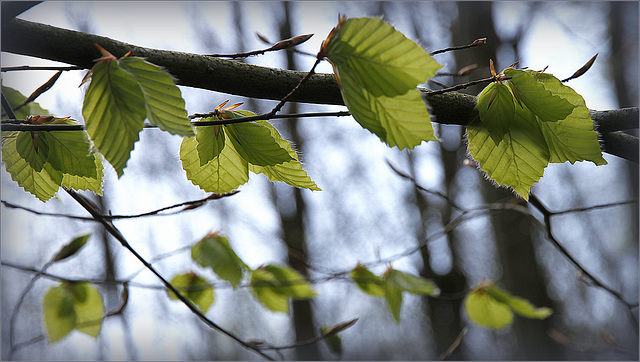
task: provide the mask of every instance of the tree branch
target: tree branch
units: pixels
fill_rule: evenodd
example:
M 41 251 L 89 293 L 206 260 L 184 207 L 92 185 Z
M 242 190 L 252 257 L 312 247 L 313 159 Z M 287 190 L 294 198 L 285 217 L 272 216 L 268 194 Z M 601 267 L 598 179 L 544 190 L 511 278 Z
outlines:
M 252 65 L 195 54 L 146 48 L 125 43 L 104 37 L 17 19 L 2 23 L 1 39 L 3 51 L 57 61 L 88 69 L 93 66 L 93 60 L 101 56 L 93 43 L 97 43 L 119 58 L 131 50 L 134 56 L 144 57 L 150 62 L 163 67 L 177 79 L 177 84 L 240 96 L 263 99 L 280 100 L 289 94 L 308 73 L 304 72 L 276 69 Z M 638 163 L 638 137 L 611 132 L 638 128 L 638 107 L 614 110 L 590 111 L 595 126 L 602 134 L 602 147 L 604 151 Z M 434 121 L 443 124 L 467 125 L 476 103 L 476 97 L 459 93 L 430 94 L 423 90 L 423 99 L 428 103 Z M 289 101 L 331 105 L 344 105 L 339 88 L 332 74 L 315 74 L 306 81 L 304 86 L 292 95 Z

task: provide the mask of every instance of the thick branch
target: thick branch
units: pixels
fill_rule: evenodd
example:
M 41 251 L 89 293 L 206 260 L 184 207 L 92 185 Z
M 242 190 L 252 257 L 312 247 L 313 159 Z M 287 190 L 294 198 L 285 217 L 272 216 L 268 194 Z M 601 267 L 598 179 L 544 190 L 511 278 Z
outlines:
M 165 67 L 169 73 L 176 77 L 178 84 L 230 94 L 254 98 L 280 100 L 294 88 L 307 73 L 303 72 L 269 68 L 252 65 L 195 54 L 145 48 L 90 34 L 64 29 L 17 19 L 2 24 L 2 50 L 9 52 L 67 63 L 88 69 L 93 66 L 93 59 L 100 58 L 100 53 L 93 44 L 97 43 L 118 57 L 131 50 L 133 55 L 147 58 L 152 63 Z M 597 129 L 603 134 L 602 147 L 604 151 L 628 159 L 638 161 L 638 139 L 615 131 L 638 128 L 638 107 L 605 111 L 591 111 L 592 118 Z M 450 93 L 431 95 L 427 91 L 423 91 L 423 97 L 430 107 L 435 123 L 467 125 L 477 100 L 474 96 L 458 93 Z M 343 105 L 339 88 L 332 74 L 314 74 L 292 97 L 290 101 L 332 105 Z M 625 141 L 618 145 L 619 140 Z

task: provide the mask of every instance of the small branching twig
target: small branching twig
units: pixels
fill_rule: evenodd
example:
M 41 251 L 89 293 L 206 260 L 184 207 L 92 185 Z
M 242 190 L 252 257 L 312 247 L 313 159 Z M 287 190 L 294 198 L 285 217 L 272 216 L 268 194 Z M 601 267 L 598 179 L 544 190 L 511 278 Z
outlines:
M 236 190 L 231 192 L 222 194 L 214 193 L 202 199 L 184 202 L 143 213 L 131 215 L 99 215 L 106 220 L 127 219 L 154 216 L 166 216 L 178 214 L 184 211 L 196 209 L 200 207 L 210 200 L 215 200 L 231 196 L 236 194 L 240 191 Z M 34 214 L 43 216 L 62 217 L 72 219 L 87 221 L 98 221 L 91 217 L 84 217 L 64 214 L 43 212 L 31 209 L 20 205 L 14 204 L 4 200 L 0 200 L 0 201 L 5 207 L 23 210 Z M 161 212 L 176 208 L 183 207 L 183 209 L 170 213 L 163 213 Z
M 467 45 L 450 47 L 434 51 L 431 52 L 430 55 L 434 55 L 450 51 L 469 49 L 470 48 L 477 47 L 481 46 L 486 43 L 486 38 L 479 38 L 474 41 L 470 44 Z
M 606 285 L 590 272 L 577 260 L 571 255 L 568 251 L 553 235 L 551 225 L 551 217 L 556 214 L 550 211 L 534 194 L 530 194 L 529 200 L 529 204 L 539 210 L 543 215 L 544 222 L 543 224 L 548 238 L 552 243 L 564 256 L 568 258 L 571 263 L 596 286 L 602 288 L 624 304 L 625 304 L 631 314 L 631 309 L 636 308 L 638 304 L 632 304 L 626 301 L 622 295 L 617 291 Z M 604 207 L 603 205 L 598 205 L 593 208 L 599 208 Z M 581 208 L 581 211 L 585 211 L 589 208 Z M 635 317 L 633 319 L 637 325 L 638 321 Z
M 241 53 L 229 54 L 208 54 L 207 56 L 222 58 L 231 58 L 235 59 L 242 58 L 246 58 L 251 56 L 262 55 L 268 52 L 288 49 L 296 46 L 305 42 L 314 35 L 312 34 L 305 34 L 307 35 L 302 35 L 283 40 L 276 43 L 272 46 L 268 48 L 260 50 Z
M 438 90 L 431 90 L 420 88 L 419 89 L 425 92 L 427 96 L 429 96 L 451 92 L 463 89 L 479 84 L 489 83 L 495 81 L 497 77 L 491 77 L 485 78 L 468 82 L 466 83 L 460 84 L 450 87 Z

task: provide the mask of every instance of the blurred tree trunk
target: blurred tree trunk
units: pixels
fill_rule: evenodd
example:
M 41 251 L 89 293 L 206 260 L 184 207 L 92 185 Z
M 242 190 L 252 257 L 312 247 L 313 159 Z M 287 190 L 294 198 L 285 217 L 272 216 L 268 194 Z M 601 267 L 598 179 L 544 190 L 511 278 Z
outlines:
M 611 54 L 610 59 L 615 63 L 610 65 L 609 69 L 615 69 L 612 75 L 619 107 L 638 107 L 638 69 L 629 69 L 630 75 L 626 70 L 631 64 L 637 64 L 638 50 L 638 22 L 638 4 L 634 2 L 610 2 L 609 26 Z M 626 177 L 631 194 L 629 199 L 638 199 L 638 164 L 626 161 L 627 171 L 621 178 Z M 638 208 L 633 208 L 629 216 L 630 223 L 635 225 L 632 230 L 629 240 L 638 240 Z M 625 27 L 625 14 L 635 14 L 636 23 Z M 635 30 L 624 33 L 625 28 Z
M 288 261 L 290 265 L 304 276 L 308 277 L 304 224 L 305 202 L 300 189 L 287 187 L 287 190 L 279 189 L 272 183 L 271 185 L 275 199 L 290 199 L 284 202 L 274 202 L 281 217 L 282 237 L 288 249 Z M 309 300 L 292 301 L 293 313 L 293 320 L 295 332 L 295 340 L 300 341 L 316 337 L 316 328 L 314 327 L 312 306 Z M 303 140 L 297 129 L 298 119 L 292 119 L 282 123 L 280 129 L 289 136 L 289 140 L 301 150 Z M 292 29 L 290 3 L 283 2 L 284 16 L 279 25 L 279 40 L 294 36 Z M 317 343 L 295 348 L 297 360 L 316 360 L 320 357 Z M 293 51 L 286 51 L 286 69 L 297 69 Z M 289 103 L 288 108 L 288 113 L 298 113 L 298 105 L 294 103 Z
M 507 290 L 513 294 L 527 299 L 538 306 L 554 307 L 553 302 L 546 292 L 546 283 L 535 258 L 534 241 L 532 237 L 533 225 L 525 215 L 515 212 L 503 212 L 491 217 L 503 273 L 500 282 Z M 481 47 L 456 55 L 457 60 L 463 57 L 467 62 L 458 64 L 458 67 L 476 63 L 486 70 L 490 58 L 497 61 L 497 50 L 500 44 L 500 40 L 494 29 L 492 14 L 493 2 L 459 2 L 457 28 L 453 32 L 453 44 L 465 44 L 477 38 L 486 37 L 488 42 Z M 539 360 L 563 359 L 563 349 L 546 335 L 550 325 L 550 318 L 543 320 L 534 320 L 516 317 L 512 328 L 517 338 L 517 344 L 512 356 L 516 359 Z M 496 202 L 515 201 L 514 194 L 509 190 L 497 187 L 487 181 L 483 183 L 485 191 L 485 202 Z M 483 86 L 478 89 L 467 90 L 476 95 Z M 477 77 L 489 76 L 488 72 L 484 71 Z M 499 64 L 500 70 L 508 64 Z M 517 51 L 517 40 L 513 42 Z

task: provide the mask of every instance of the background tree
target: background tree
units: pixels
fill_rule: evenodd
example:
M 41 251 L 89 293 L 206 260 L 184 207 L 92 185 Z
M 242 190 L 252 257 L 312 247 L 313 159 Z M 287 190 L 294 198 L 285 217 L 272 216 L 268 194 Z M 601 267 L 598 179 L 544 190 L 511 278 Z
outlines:
M 393 323 L 382 301 L 369 297 L 347 282 L 316 283 L 321 294 L 301 310 L 294 304 L 292 318 L 266 311 L 252 300 L 247 289 L 218 289 L 211 319 L 244 336 L 283 345 L 308 338 L 322 324 L 330 325 L 358 316 L 360 321 L 343 335 L 343 358 L 433 359 L 446 352 L 466 325 L 467 333 L 450 358 L 596 359 L 637 357 L 637 305 L 630 310 L 609 294 L 574 277 L 576 269 L 551 247 L 543 232 L 519 213 L 501 212 L 491 217 L 478 215 L 409 257 L 393 261 L 394 267 L 432 277 L 444 292 L 441 299 L 406 298 L 400 324 Z M 457 210 L 418 186 L 440 192 L 464 207 L 513 200 L 513 195 L 486 183 L 479 172 L 463 165 L 466 155 L 462 126 L 438 125 L 442 143 L 422 145 L 410 153 L 388 148 L 345 118 L 326 118 L 304 121 L 273 121 L 303 152 L 305 167 L 324 190 L 320 193 L 297 190 L 256 177 L 236 195 L 171 218 L 170 228 L 158 227 L 169 218 L 117 221 L 123 233 L 136 239 L 136 247 L 168 276 L 194 267 L 185 253 L 177 253 L 212 230 L 222 230 L 243 259 L 255 266 L 277 259 L 303 270 L 309 266 L 337 271 L 349 269 L 358 261 L 383 260 L 434 235 L 459 215 Z M 637 29 L 637 4 L 592 3 L 567 6 L 542 3 L 509 6 L 496 3 L 338 3 L 328 12 L 325 5 L 243 3 L 231 5 L 185 4 L 189 27 L 196 44 L 131 38 L 125 41 L 138 45 L 205 54 L 259 49 L 264 45 L 252 35 L 256 31 L 273 41 L 315 31 L 314 42 L 302 48 L 314 54 L 341 12 L 351 17 L 381 15 L 430 51 L 487 37 L 485 46 L 436 58 L 451 74 L 470 64 L 479 64 L 469 79 L 486 77 L 489 58 L 502 68 L 517 59 L 536 69 L 550 63 L 552 73 L 567 76 L 594 53 L 600 52 L 597 64 L 586 76 L 568 84 L 580 88 L 580 82 L 601 80 L 603 70 L 626 69 L 637 72 L 637 59 L 607 54 L 605 43 L 637 55 L 637 33 L 612 28 Z M 93 343 L 75 335 L 55 345 L 32 344 L 34 326 L 41 326 L 40 302 L 51 281 L 38 281 L 28 294 L 22 311 L 15 335 L 18 342 L 29 342 L 13 352 L 12 358 L 176 358 L 235 359 L 256 357 L 203 325 L 186 310 L 167 299 L 165 293 L 144 286 L 156 281 L 110 239 L 113 261 L 96 270 L 94 256 L 102 255 L 95 239 L 83 255 L 49 271 L 63 276 L 102 279 L 104 291 L 114 286 L 113 279 L 130 280 L 129 301 L 117 324 L 107 319 L 102 335 Z M 555 235 L 593 272 L 635 304 L 637 297 L 637 204 L 552 216 Z M 109 178 L 105 185 L 106 208 L 116 213 L 133 214 L 204 196 L 191 186 L 174 160 L 178 144 L 176 138 L 151 130 L 144 131 L 122 179 Z M 553 211 L 637 199 L 637 164 L 607 155 L 607 167 L 552 165 L 533 191 Z M 33 215 L 5 208 L 3 215 L 3 289 L 21 291 L 33 276 L 6 265 L 10 262 L 39 269 L 70 237 L 89 229 L 97 236 L 100 229 L 72 219 L 59 228 L 50 227 L 62 219 L 44 216 L 33 228 Z M 470 324 L 460 306 L 464 292 L 485 277 L 500 280 L 507 290 L 557 311 L 547 322 L 518 321 L 509 329 L 493 333 Z M 181 87 L 190 113 L 209 111 L 224 100 L 250 101 L 230 94 L 278 100 L 285 94 L 264 89 L 292 89 L 303 74 L 278 73 L 278 84 L 269 84 L 272 80 L 236 78 L 205 83 L 196 62 L 171 71 L 185 87 Z M 536 32 L 535 24 L 546 17 L 575 31 L 575 39 L 603 39 L 591 45 L 585 58 L 572 57 L 561 64 L 519 52 Z M 29 27 L 9 28 L 3 20 L 3 50 L 90 67 L 95 57 L 64 50 L 64 42 L 30 37 Z M 45 108 L 80 119 L 80 94 L 73 93 L 82 75 L 67 71 L 51 91 L 38 100 Z M 80 214 L 81 210 L 64 196 L 42 205 L 14 185 L 3 170 L 3 199 L 40 211 Z M 311 83 L 299 96 L 314 103 L 340 104 L 332 75 Z M 245 64 L 262 64 L 290 69 L 309 70 L 314 59 L 288 53 L 247 59 Z M 638 104 L 606 101 L 602 95 L 613 94 L 607 82 L 582 88 L 589 107 L 601 110 Z M 98 17 L 68 4 L 70 28 L 95 33 L 114 31 L 87 28 Z M 287 358 L 332 358 L 324 345 L 314 344 L 311 351 L 283 352 Z M 326 111 L 341 108 L 292 103 L 285 112 Z M 612 32 L 573 22 L 588 16 L 595 25 L 608 14 Z M 28 77 L 4 73 L 3 85 L 26 85 Z M 3 310 L 13 310 L 19 292 L 2 294 Z M 415 184 L 400 177 L 388 167 L 387 161 L 416 178 Z M 270 110 L 275 102 L 256 100 L 247 110 Z M 167 11 L 158 10 L 143 22 L 153 27 Z M 454 75 L 435 79 L 451 85 L 467 81 Z M 637 99 L 637 82 L 620 81 Z M 509 36 L 505 19 L 521 19 Z M 20 64 L 31 64 L 32 58 L 14 60 L 4 53 L 2 57 Z M 617 186 L 609 194 L 596 193 L 612 182 Z M 116 308 L 121 298 L 110 298 L 106 310 Z M 8 329 L 10 313 L 3 313 L 3 332 Z M 309 19 L 326 19 L 318 31 Z M 163 350 L 155 340 L 171 340 Z M 318 91 L 325 78 L 330 91 Z M 620 20 L 620 14 L 636 14 L 635 18 Z M 306 270 L 312 281 L 322 274 Z M 227 94 L 198 90 L 199 85 Z M 241 27 L 233 13 L 247 19 Z M 82 348 L 98 346 L 98 354 Z M 524 331 L 536 328 L 537 333 L 527 336 Z M 24 244 L 40 253 L 25 252 Z M 529 211 L 543 220 L 532 206 Z M 619 65 L 597 66 L 616 61 Z M 161 29 L 176 29 L 163 23 Z M 323 72 L 332 72 L 326 63 Z

